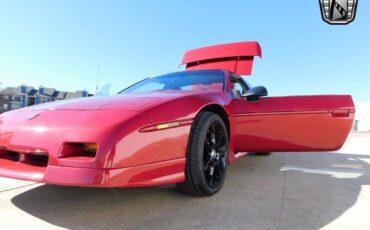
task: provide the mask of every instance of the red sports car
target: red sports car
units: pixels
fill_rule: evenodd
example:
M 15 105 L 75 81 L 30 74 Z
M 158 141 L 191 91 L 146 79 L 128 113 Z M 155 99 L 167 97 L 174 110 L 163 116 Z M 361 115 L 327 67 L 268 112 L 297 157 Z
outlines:
M 283 151 L 330 151 L 339 149 L 343 144 L 351 128 L 355 111 L 351 95 L 299 96 L 267 97 L 267 90 L 263 86 L 252 87 L 239 75 L 250 75 L 254 57 L 262 55 L 258 42 L 243 42 L 213 46 L 187 51 L 181 64 L 186 64 L 186 71 L 173 73 L 146 79 L 135 84 L 113 96 L 89 98 L 50 103 L 0 114 L 0 176 L 61 185 L 78 186 L 117 187 L 152 186 L 168 184 L 176 184 L 179 189 L 186 193 L 199 196 L 212 195 L 219 191 L 223 184 L 228 166 L 249 152 L 263 153 Z

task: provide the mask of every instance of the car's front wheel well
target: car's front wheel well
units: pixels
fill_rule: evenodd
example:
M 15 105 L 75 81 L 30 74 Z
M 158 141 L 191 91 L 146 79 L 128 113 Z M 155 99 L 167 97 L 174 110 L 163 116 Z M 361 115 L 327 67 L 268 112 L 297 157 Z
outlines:
M 228 114 L 226 112 L 223 108 L 222 106 L 215 104 L 210 104 L 201 109 L 200 112 L 206 112 L 204 111 L 211 112 L 212 112 L 218 115 L 222 118 L 223 121 L 226 126 L 228 134 L 229 139 L 230 137 L 230 126 Z

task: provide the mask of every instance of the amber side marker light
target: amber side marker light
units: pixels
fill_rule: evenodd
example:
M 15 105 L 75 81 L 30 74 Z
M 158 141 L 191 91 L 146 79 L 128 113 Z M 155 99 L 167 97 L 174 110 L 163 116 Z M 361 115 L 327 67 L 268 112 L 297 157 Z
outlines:
M 191 125 L 193 121 L 191 120 L 183 120 L 181 121 L 176 121 L 164 123 L 158 124 L 153 125 L 145 127 L 139 130 L 141 132 L 148 132 L 162 130 L 177 127 L 188 125 Z
M 59 156 L 60 158 L 75 157 L 88 157 L 92 158 L 96 156 L 97 151 L 98 147 L 98 144 L 94 143 L 64 143 L 60 151 Z
M 173 122 L 169 123 L 166 123 L 157 125 L 154 127 L 158 130 L 165 129 L 169 128 L 176 127 L 180 126 L 180 122 Z

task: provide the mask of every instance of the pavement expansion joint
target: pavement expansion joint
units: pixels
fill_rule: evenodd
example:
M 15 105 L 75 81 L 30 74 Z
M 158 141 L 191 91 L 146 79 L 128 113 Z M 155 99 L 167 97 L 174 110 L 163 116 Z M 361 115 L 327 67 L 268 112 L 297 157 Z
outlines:
M 29 184 L 25 185 L 12 188 L 1 190 L 0 189 L 0 193 L 2 193 L 15 190 L 22 188 L 28 187 L 31 186 L 38 184 L 40 184 L 36 182 L 36 183 Z

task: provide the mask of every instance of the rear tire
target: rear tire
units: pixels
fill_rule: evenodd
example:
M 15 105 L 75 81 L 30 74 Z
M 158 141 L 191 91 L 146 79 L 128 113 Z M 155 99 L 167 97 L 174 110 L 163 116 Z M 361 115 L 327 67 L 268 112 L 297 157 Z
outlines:
M 271 152 L 254 152 L 253 155 L 260 156 L 267 156 L 271 155 Z
M 225 179 L 228 160 L 228 133 L 225 124 L 220 116 L 211 112 L 201 112 L 196 117 L 192 126 L 187 148 L 185 176 L 185 182 L 177 184 L 177 188 L 181 191 L 187 194 L 197 196 L 211 196 L 218 192 L 221 188 Z

